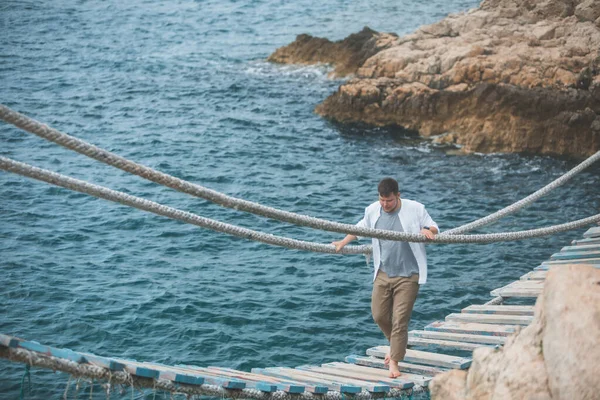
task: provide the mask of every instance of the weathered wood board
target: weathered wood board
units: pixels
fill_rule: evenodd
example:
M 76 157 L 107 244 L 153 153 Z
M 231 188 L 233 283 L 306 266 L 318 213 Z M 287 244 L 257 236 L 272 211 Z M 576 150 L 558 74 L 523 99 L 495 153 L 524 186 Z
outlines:
M 503 345 L 507 339 L 502 336 L 498 336 L 482 335 L 470 333 L 456 333 L 444 331 L 422 330 L 414 330 L 409 332 L 409 338 L 413 337 L 438 340 L 442 340 L 462 342 L 479 344 L 494 345 Z
M 387 369 L 371 367 L 349 363 L 337 362 L 333 362 L 331 363 L 323 364 L 322 367 L 332 367 L 338 369 L 350 371 L 358 373 L 364 376 L 371 376 L 375 378 L 385 378 L 389 379 L 389 372 Z M 432 378 L 428 376 L 409 373 L 403 371 L 400 377 L 401 380 L 407 380 L 423 387 L 427 387 Z M 397 378 L 392 380 L 399 379 Z
M 403 362 L 399 362 L 398 364 L 400 372 L 406 372 L 420 374 L 432 377 L 439 373 L 448 371 L 449 369 L 428 366 Z M 384 363 L 383 359 L 369 356 L 350 355 L 345 358 L 345 362 L 349 363 L 371 367 L 386 369 L 389 368 Z
M 432 331 L 454 333 L 482 335 L 497 336 L 509 336 L 517 331 L 517 327 L 513 325 L 497 325 L 489 324 L 465 323 L 442 321 L 437 321 L 426 326 L 425 331 Z
M 514 315 L 486 314 L 457 313 L 456 313 L 447 315 L 445 319 L 446 321 L 467 322 L 471 322 L 489 324 L 496 324 L 519 325 L 527 326 L 532 323 L 533 318 L 532 316 Z
M 471 359 L 467 358 L 451 356 L 443 354 L 407 349 L 403 362 L 412 363 L 434 366 L 435 367 L 440 367 L 458 369 L 467 369 L 471 364 Z M 366 354 L 375 357 L 381 358 L 383 359 L 390 350 L 390 346 L 379 346 L 367 349 Z
M 459 350 L 471 352 L 477 348 L 482 347 L 494 347 L 491 345 L 481 344 L 464 342 L 456 341 L 442 340 L 421 338 L 417 337 L 409 336 L 408 341 L 408 348 L 418 347 L 429 348 L 442 348 L 452 350 Z
M 471 305 L 461 310 L 462 313 L 485 314 L 515 315 L 533 316 L 534 312 L 534 306 L 510 305 Z
M 600 258 L 600 251 L 596 250 L 589 250 L 587 251 L 572 251 L 560 252 L 552 254 L 550 258 L 552 260 L 585 260 L 589 259 Z
M 600 237 L 600 227 L 593 227 L 589 229 L 583 234 L 584 239 L 585 238 L 593 238 Z

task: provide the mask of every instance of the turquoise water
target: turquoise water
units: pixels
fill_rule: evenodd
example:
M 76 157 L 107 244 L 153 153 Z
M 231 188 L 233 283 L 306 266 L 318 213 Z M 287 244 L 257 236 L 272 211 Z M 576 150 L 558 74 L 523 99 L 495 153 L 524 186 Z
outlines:
M 271 52 L 305 32 L 338 40 L 367 26 L 377 30 L 406 33 L 451 13 L 477 6 L 477 1 L 428 2 L 338 1 L 133 1 L 125 3 L 114 1 L 3 2 L 0 6 L 0 64 L 1 102 L 52 126 L 141 163 L 228 194 L 291 211 L 349 223 L 360 220 L 363 208 L 376 198 L 376 182 L 388 174 L 400 179 L 402 195 L 422 202 L 444 230 L 489 214 L 531 193 L 575 166 L 578 160 L 521 155 L 455 155 L 401 130 L 337 125 L 314 115 L 313 108 L 342 83 L 327 78 L 327 67 L 277 66 L 263 61 Z M 337 361 L 385 341 L 370 317 L 371 272 L 361 256 L 322 255 L 276 248 L 227 236 L 0 172 L 0 332 L 74 350 L 173 364 L 218 365 L 241 369 Z M 490 290 L 515 280 L 585 230 L 580 230 L 543 239 L 488 245 L 438 245 L 429 247 L 430 281 L 421 290 L 410 325 L 415 329 L 468 305 L 487 302 Z M 0 127 L 0 154 L 39 166 L 206 216 L 279 235 L 327 243 L 341 236 L 300 228 L 225 209 L 155 185 L 53 145 L 2 123 Z M 600 209 L 600 169 L 597 165 L 540 202 L 484 231 L 489 232 L 539 227 L 593 215 Z M 68 377 L 34 369 L 32 399 L 61 398 Z M 3 398 L 18 398 L 23 367 L 0 359 L 0 392 Z

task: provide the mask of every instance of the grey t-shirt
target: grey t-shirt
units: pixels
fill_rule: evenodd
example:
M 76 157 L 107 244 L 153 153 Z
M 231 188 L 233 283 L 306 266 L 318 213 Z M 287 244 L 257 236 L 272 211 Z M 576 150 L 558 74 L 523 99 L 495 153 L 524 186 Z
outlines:
M 389 277 L 409 277 L 413 274 L 419 274 L 418 264 L 411 248 L 408 242 L 404 242 L 385 240 L 380 239 L 379 243 L 381 255 L 381 262 L 380 269 L 384 271 Z M 403 228 L 398 215 L 400 208 L 397 211 L 390 213 L 381 210 L 381 214 L 375 225 L 376 229 L 392 230 L 399 232 L 404 232 Z

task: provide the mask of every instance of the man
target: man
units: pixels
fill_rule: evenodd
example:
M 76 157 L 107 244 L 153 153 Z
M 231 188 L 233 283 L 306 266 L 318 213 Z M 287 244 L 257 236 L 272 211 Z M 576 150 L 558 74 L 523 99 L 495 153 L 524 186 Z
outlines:
M 374 282 L 371 307 L 373 318 L 390 343 L 390 353 L 386 355 L 385 362 L 388 366 L 391 379 L 400 376 L 398 364 L 405 356 L 408 337 L 408 325 L 420 284 L 425 284 L 427 277 L 427 263 L 424 243 L 412 243 L 373 239 Z M 356 226 L 411 233 L 420 233 L 432 240 L 439 232 L 438 226 L 429 215 L 423 204 L 410 200 L 400 198 L 398 182 L 392 178 L 385 178 L 378 184 L 379 200 L 366 208 L 364 217 Z M 358 237 L 354 235 L 347 235 L 343 240 L 332 243 L 338 251 Z

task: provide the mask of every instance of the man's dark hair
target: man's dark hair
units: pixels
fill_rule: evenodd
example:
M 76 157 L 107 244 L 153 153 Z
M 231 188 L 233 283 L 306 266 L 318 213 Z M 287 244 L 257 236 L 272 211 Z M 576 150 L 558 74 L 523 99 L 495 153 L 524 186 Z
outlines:
M 378 191 L 379 195 L 384 196 L 388 196 L 392 194 L 396 195 L 397 194 L 399 193 L 399 187 L 398 182 L 394 179 L 389 177 L 381 180 L 378 185 Z

